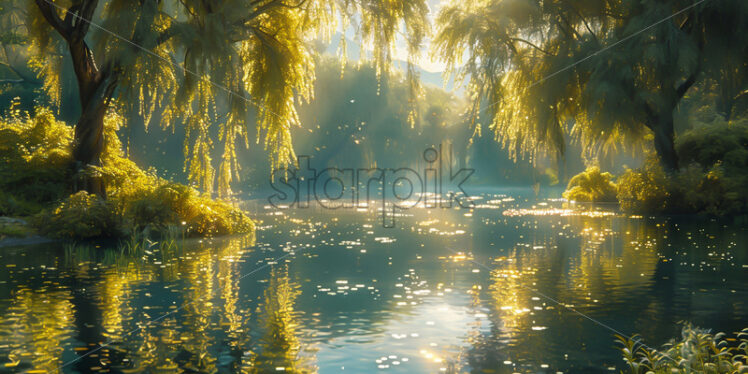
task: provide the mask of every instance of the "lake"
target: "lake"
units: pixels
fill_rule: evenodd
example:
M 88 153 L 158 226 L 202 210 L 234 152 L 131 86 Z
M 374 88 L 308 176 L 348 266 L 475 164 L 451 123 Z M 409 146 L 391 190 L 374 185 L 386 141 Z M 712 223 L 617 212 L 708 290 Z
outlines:
M 527 190 L 497 190 L 479 195 L 474 209 L 416 207 L 393 215 L 394 227 L 384 227 L 376 206 L 329 210 L 314 206 L 304 209 L 275 209 L 253 201 L 246 205 L 259 222 L 256 236 L 146 243 L 145 248 L 129 250 L 65 243 L 0 248 L 0 372 L 220 372 L 423 373 L 446 372 L 538 373 L 604 373 L 624 369 L 614 334 L 637 335 L 654 348 L 679 335 L 683 320 L 716 331 L 734 332 L 748 326 L 748 259 L 745 227 L 705 218 L 659 218 L 622 215 L 613 207 L 569 204 L 554 198 L 537 199 Z

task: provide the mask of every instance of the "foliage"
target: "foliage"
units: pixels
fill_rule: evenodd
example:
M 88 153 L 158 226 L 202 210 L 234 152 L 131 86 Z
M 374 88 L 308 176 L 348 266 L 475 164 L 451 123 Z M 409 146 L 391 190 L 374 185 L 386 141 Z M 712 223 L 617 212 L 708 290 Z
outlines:
M 107 106 L 115 102 L 122 113 L 139 113 L 147 122 L 156 117 L 165 128 L 182 122 L 188 134 L 184 149 L 189 179 L 211 194 L 217 178 L 219 193 L 227 197 L 239 171 L 236 149 L 238 144 L 249 145 L 247 122 L 251 114 L 255 114 L 258 142 L 262 141 L 269 152 L 273 166 L 292 162 L 294 158 L 290 129 L 300 124 L 296 105 L 312 99 L 314 79 L 313 40 L 330 38 L 335 31 L 353 28 L 359 41 L 370 49 L 378 77 L 385 77 L 395 50 L 395 37 L 406 34 L 408 52 L 414 57 L 428 31 L 428 7 L 425 0 L 399 0 L 384 2 L 355 2 L 343 0 L 282 1 L 226 0 L 216 1 L 178 0 L 134 2 L 119 0 L 102 1 L 86 0 L 60 3 L 40 0 L 35 2 L 27 2 L 27 20 L 17 27 L 30 41 L 31 63 L 43 77 L 45 91 L 59 104 L 65 58 L 70 55 L 76 76 L 82 83 L 81 92 L 88 91 L 91 86 L 108 88 L 97 103 Z M 223 148 L 217 173 L 212 164 L 214 141 L 208 134 L 216 123 Z M 345 56 L 344 41 L 340 47 Z
M 617 177 L 617 198 L 622 209 L 625 211 L 636 213 L 661 213 L 666 210 L 668 201 L 670 196 L 669 188 L 669 181 L 665 173 L 655 157 L 649 157 L 642 168 L 638 169 L 627 169 L 622 176 Z
M 692 164 L 671 176 L 670 189 L 671 198 L 668 210 L 672 213 L 705 213 L 716 216 L 739 214 L 745 212 L 747 205 L 745 185 L 740 182 L 746 179 L 745 175 L 731 175 L 726 173 L 724 167 L 718 164 L 705 169 L 697 164 Z
M 748 211 L 748 193 L 745 188 L 748 178 L 748 122 L 732 122 L 699 127 L 688 131 L 677 138 L 676 147 L 680 158 L 681 170 L 667 175 L 651 158 L 642 169 L 628 171 L 618 179 L 618 198 L 622 208 L 627 211 L 653 213 L 663 212 L 672 213 L 705 213 L 716 216 L 742 214 Z
M 48 109 L 40 108 L 34 117 L 28 118 L 13 106 L 9 115 L 0 120 L 0 193 L 0 215 L 22 216 L 32 214 L 39 211 L 43 205 L 62 198 L 65 194 L 70 161 L 70 144 L 72 137 L 72 129 L 61 122 L 57 121 Z
M 35 232 L 25 221 L 21 220 L 4 217 L 0 217 L 0 239 L 4 239 L 6 237 L 25 237 L 29 236 Z
M 721 123 L 700 127 L 687 131 L 676 139 L 676 145 L 681 165 L 688 166 L 674 176 L 673 191 L 673 200 L 683 204 L 674 204 L 675 209 L 685 212 L 705 212 L 715 215 L 725 215 L 741 213 L 748 211 L 748 194 L 745 187 L 748 182 L 748 120 Z
M 687 165 L 695 163 L 706 168 L 719 164 L 730 171 L 748 170 L 748 118 L 740 121 L 724 122 L 708 126 L 702 126 L 688 131 L 676 138 L 676 147 L 682 164 Z
M 35 225 L 40 229 L 41 233 L 52 237 L 73 239 L 78 238 L 85 239 L 103 237 L 116 237 L 122 235 L 121 215 L 111 201 L 104 200 L 94 194 L 90 194 L 84 191 L 80 191 L 63 200 L 57 207 L 36 217 Z
M 616 202 L 616 185 L 612 182 L 613 176 L 607 172 L 601 172 L 597 166 L 591 166 L 584 171 L 571 178 L 566 190 L 562 195 L 566 200 L 588 202 Z
M 126 213 L 133 222 L 140 225 L 152 225 L 160 230 L 165 230 L 174 225 L 182 225 L 188 234 L 207 236 L 221 235 L 252 231 L 254 227 L 252 221 L 239 210 L 224 202 L 212 199 L 206 195 L 199 195 L 195 189 L 184 185 L 169 182 L 162 184 L 150 191 L 145 192 L 138 198 L 131 201 L 126 208 Z
M 631 339 L 616 335 L 617 342 L 621 345 L 621 352 L 631 374 L 659 373 L 666 374 L 679 372 L 692 373 L 715 373 L 735 374 L 748 372 L 748 327 L 735 335 L 740 344 L 735 345 L 736 338 L 729 337 L 724 333 L 711 334 L 709 331 L 686 324 L 682 330 L 680 340 L 672 340 L 659 350 L 653 349 L 645 346 L 636 335 Z
M 117 237 L 150 227 L 159 230 L 166 230 L 171 226 L 180 226 L 190 235 L 208 236 L 253 231 L 253 223 L 247 216 L 227 202 L 211 199 L 209 195 L 200 195 L 194 188 L 160 179 L 151 172 L 146 172 L 124 156 L 116 131 L 122 118 L 111 114 L 105 121 L 108 134 L 102 157 L 103 166 L 86 172 L 102 174 L 110 189 L 110 197 L 107 201 L 82 191 L 71 195 L 67 174 L 71 169 L 70 147 L 72 128 L 54 118 L 48 109 L 39 108 L 35 116 L 15 114 L 0 122 L 0 154 L 4 162 L 0 166 L 0 215 L 37 215 L 33 222 L 44 234 L 54 237 L 72 238 Z
M 436 19 L 438 32 L 434 39 L 433 55 L 446 63 L 460 81 L 465 81 L 472 101 L 471 115 L 474 121 L 484 118 L 500 143 L 515 157 L 524 155 L 534 158 L 542 151 L 563 154 L 567 135 L 581 139 L 586 151 L 614 149 L 624 143 L 631 144 L 644 139 L 646 135 L 654 135 L 656 150 L 668 168 L 677 167 L 672 150 L 673 134 L 673 112 L 690 88 L 697 85 L 721 92 L 720 96 L 734 101 L 745 89 L 745 69 L 748 59 L 748 17 L 748 5 L 744 2 L 698 2 L 687 0 L 663 2 L 642 0 L 626 1 L 616 0 L 571 2 L 563 0 L 523 0 L 509 1 L 470 0 L 447 2 Z

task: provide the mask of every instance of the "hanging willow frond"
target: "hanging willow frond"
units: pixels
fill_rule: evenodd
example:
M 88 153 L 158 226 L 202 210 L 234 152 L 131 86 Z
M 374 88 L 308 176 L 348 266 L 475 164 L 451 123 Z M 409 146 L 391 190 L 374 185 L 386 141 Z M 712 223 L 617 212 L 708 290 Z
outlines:
M 183 123 L 188 135 L 185 145 L 186 169 L 191 181 L 212 193 L 216 175 L 211 157 L 214 141 L 210 123 L 219 123 L 223 151 L 218 172 L 218 190 L 223 195 L 230 194 L 230 183 L 236 180 L 238 165 L 235 141 L 248 144 L 246 122 L 254 115 L 259 142 L 267 149 L 273 168 L 295 162 L 290 128 L 300 125 L 297 105 L 313 100 L 314 62 L 311 40 L 328 39 L 341 27 L 348 28 L 350 20 L 357 20 L 356 36 L 371 47 L 377 72 L 381 76 L 388 71 L 399 30 L 404 27 L 411 53 L 415 55 L 428 30 L 428 8 L 425 0 L 395 0 L 358 2 L 347 0 L 147 0 L 139 2 L 124 0 L 110 0 L 97 3 L 90 0 L 56 1 L 49 7 L 43 2 L 29 2 L 29 26 L 35 61 L 50 96 L 58 101 L 62 58 L 68 31 L 75 29 L 86 30 L 85 41 L 98 67 L 116 75 L 118 109 L 141 115 L 148 126 L 153 118 L 160 118 L 160 125 L 165 128 Z M 98 5 L 100 9 L 91 11 L 91 23 L 79 28 L 78 12 Z M 53 28 L 50 21 L 55 15 L 63 26 Z M 46 19 L 39 6 L 48 11 Z
M 497 139 L 513 157 L 536 156 L 539 150 L 553 154 L 563 154 L 567 137 L 572 137 L 593 153 L 604 153 L 624 147 L 638 147 L 656 121 L 672 114 L 686 90 L 698 79 L 710 77 L 724 85 L 736 80 L 744 82 L 738 70 L 725 70 L 748 61 L 748 33 L 736 30 L 748 30 L 748 6 L 746 2 L 698 2 L 694 0 L 679 0 L 666 2 L 607 0 L 454 0 L 445 4 L 437 17 L 438 32 L 434 39 L 432 55 L 447 64 L 448 72 L 461 82 L 467 81 L 466 87 L 473 104 L 469 113 L 475 124 L 480 113 L 485 112 Z

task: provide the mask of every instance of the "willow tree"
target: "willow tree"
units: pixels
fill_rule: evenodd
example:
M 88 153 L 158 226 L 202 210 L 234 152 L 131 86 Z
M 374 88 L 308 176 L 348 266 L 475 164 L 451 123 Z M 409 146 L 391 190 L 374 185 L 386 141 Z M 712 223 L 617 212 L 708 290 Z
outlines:
M 219 191 L 226 194 L 238 168 L 235 150 L 237 142 L 249 143 L 246 123 L 250 109 L 254 105 L 258 141 L 262 140 L 274 165 L 291 162 L 294 158 L 289 129 L 299 122 L 296 107 L 298 100 L 311 100 L 314 75 L 311 41 L 318 38 L 329 38 L 334 31 L 353 28 L 362 42 L 371 48 L 378 71 L 387 71 L 393 51 L 395 38 L 402 25 L 411 46 L 419 46 L 427 27 L 425 0 L 404 0 L 356 2 L 348 0 L 77 0 L 35 0 L 29 11 L 28 30 L 33 41 L 34 63 L 40 70 L 51 98 L 58 98 L 63 58 L 71 58 L 80 98 L 81 114 L 76 124 L 73 154 L 82 189 L 104 195 L 102 178 L 87 172 L 98 167 L 104 142 L 104 118 L 110 109 L 134 110 L 148 121 L 157 112 L 163 126 L 186 125 L 185 153 L 189 178 L 210 192 L 216 178 L 210 154 L 214 143 L 208 130 L 213 122 L 219 122 L 223 153 L 218 172 Z
M 688 91 L 701 81 L 715 81 L 717 87 L 746 81 L 735 79 L 744 74 L 748 57 L 748 2 L 725 0 L 684 0 L 668 1 L 628 0 L 468 0 L 446 5 L 438 15 L 434 51 L 461 79 L 468 81 L 467 87 L 473 98 L 472 114 L 476 121 L 480 112 L 485 112 L 498 140 L 516 157 L 525 155 L 536 156 L 539 150 L 563 154 L 566 137 L 571 134 L 581 140 L 587 149 L 608 149 L 653 135 L 655 150 L 666 170 L 678 169 L 678 160 L 674 145 L 673 113 Z M 729 92 L 742 92 L 745 88 L 731 88 Z

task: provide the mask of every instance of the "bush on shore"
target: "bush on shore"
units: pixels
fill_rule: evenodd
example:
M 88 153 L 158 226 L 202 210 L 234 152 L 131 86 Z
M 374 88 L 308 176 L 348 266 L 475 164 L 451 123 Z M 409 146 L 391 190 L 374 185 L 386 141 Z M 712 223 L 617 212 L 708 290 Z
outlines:
M 742 214 L 748 212 L 748 191 L 745 187 L 748 182 L 748 122 L 719 124 L 690 130 L 677 138 L 676 147 L 681 167 L 679 171 L 669 175 L 664 172 L 655 158 L 650 158 L 642 168 L 628 171 L 618 178 L 618 199 L 623 210 L 632 212 L 651 213 L 670 213 L 681 214 L 704 213 L 717 216 Z
M 598 168 L 592 167 L 572 178 L 563 196 L 568 200 L 597 202 L 604 201 L 617 201 L 624 212 L 645 214 L 690 214 L 701 213 L 716 216 L 740 215 L 748 212 L 748 160 L 748 120 L 737 123 L 724 123 L 701 127 L 686 132 L 677 138 L 676 147 L 681 169 L 668 175 L 662 168 L 656 157 L 648 157 L 643 166 L 636 169 L 628 169 L 614 181 L 610 173 L 601 173 Z
M 38 212 L 52 202 L 64 198 L 67 188 L 63 182 L 69 179 L 71 158 L 70 144 L 73 136 L 72 129 L 61 122 L 56 121 L 50 111 L 42 108 L 38 110 L 37 115 L 31 118 L 22 115 L 16 111 L 6 118 L 0 119 L 0 216 L 28 216 Z
M 73 193 L 69 182 L 72 178 L 71 144 L 74 130 L 62 121 L 57 121 L 48 109 L 39 108 L 33 117 L 14 111 L 0 122 L 0 216 L 33 216 L 32 223 L 41 233 L 51 237 L 66 238 L 120 237 L 148 228 L 159 231 L 171 226 L 181 226 L 188 235 L 208 236 L 250 232 L 254 227 L 252 221 L 242 212 L 227 202 L 212 199 L 191 187 L 161 179 L 152 171 L 144 171 L 123 154 L 121 144 L 116 134 L 121 118 L 115 115 L 108 116 L 105 122 L 106 142 L 102 156 L 102 166 L 85 172 L 100 174 L 106 182 L 108 198 L 105 200 L 84 191 Z
M 563 194 L 563 197 L 570 201 L 593 202 L 616 202 L 616 186 L 612 181 L 613 175 L 607 172 L 601 172 L 597 166 L 591 166 L 581 173 L 576 175 L 570 180 L 566 190 Z
M 622 210 L 633 213 L 661 213 L 665 212 L 668 205 L 670 194 L 670 182 L 656 158 L 650 157 L 640 169 L 629 169 L 617 178 L 617 198 Z

